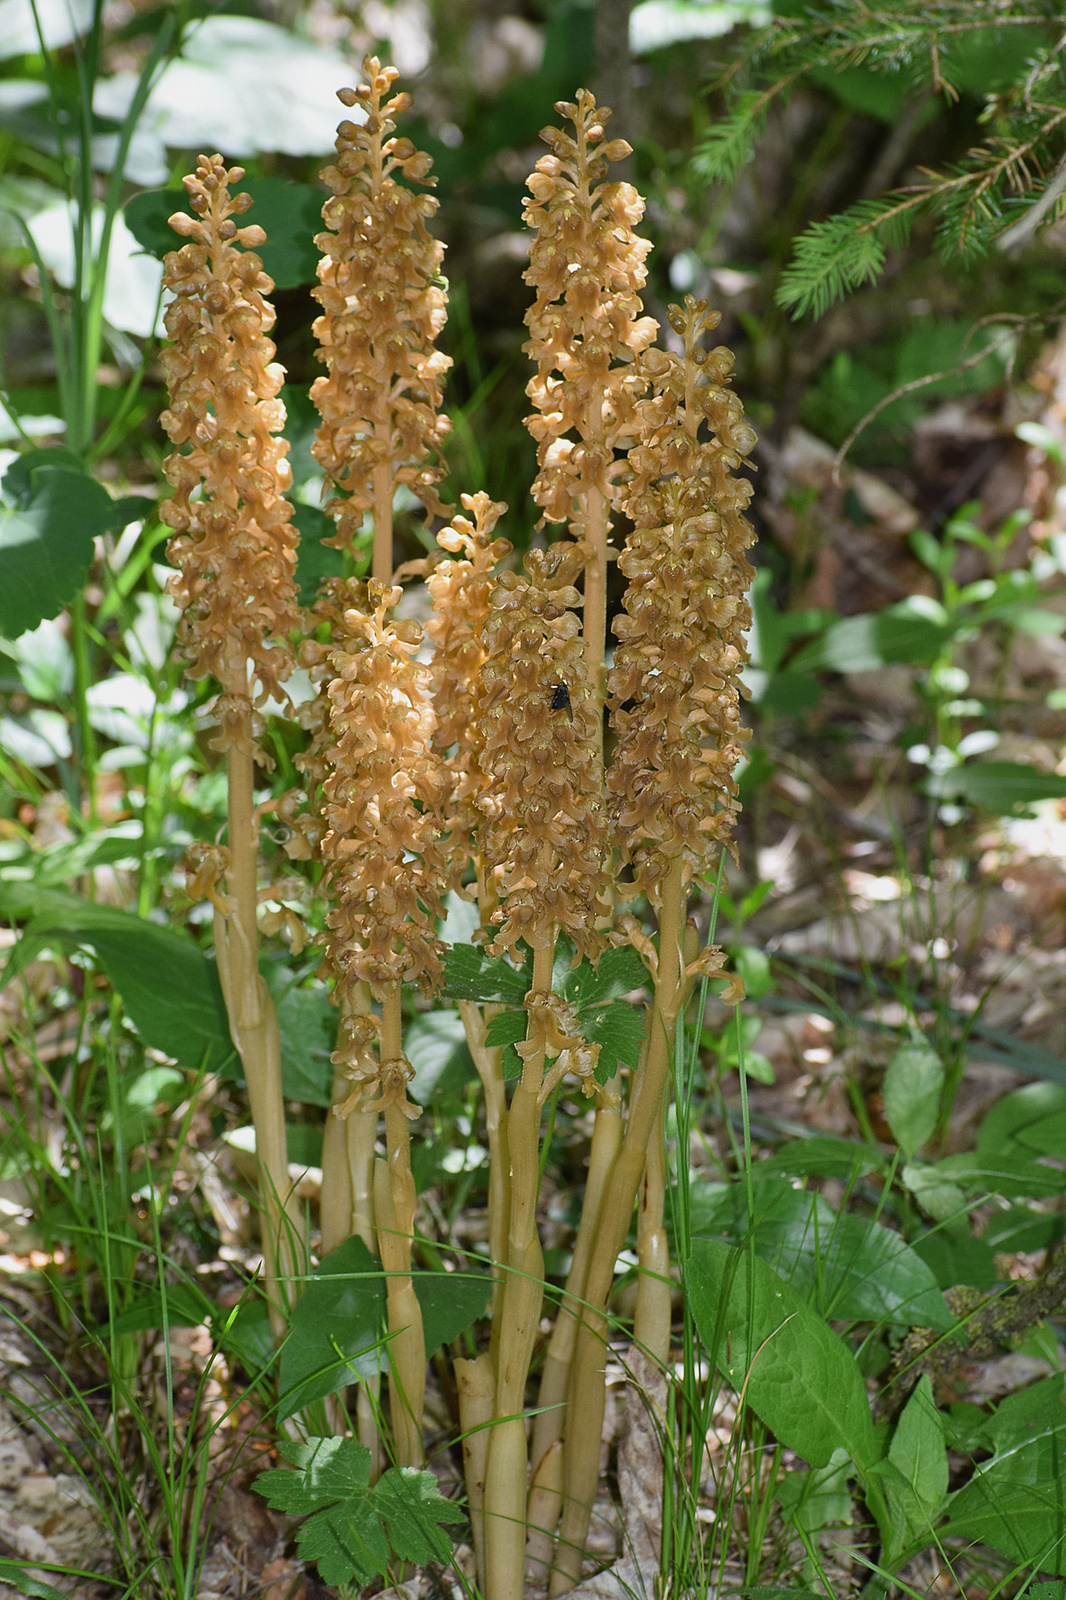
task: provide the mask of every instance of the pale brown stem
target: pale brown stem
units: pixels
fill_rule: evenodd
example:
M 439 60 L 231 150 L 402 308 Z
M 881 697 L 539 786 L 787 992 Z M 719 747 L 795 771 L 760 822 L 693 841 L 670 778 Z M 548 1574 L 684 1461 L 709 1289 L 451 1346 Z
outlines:
M 664 1370 L 668 1364 L 672 1318 L 672 1295 L 669 1274 L 669 1251 L 664 1217 L 666 1188 L 665 1152 L 661 1116 L 665 1109 L 665 1095 L 659 1123 L 653 1130 L 649 1142 L 637 1209 L 637 1252 L 639 1268 L 634 1326 L 634 1342 Z
M 495 1390 L 495 1373 L 491 1358 L 485 1353 L 474 1359 L 457 1359 L 454 1366 L 458 1397 L 465 1479 L 477 1570 L 479 1590 L 484 1591 L 484 1529 L 483 1508 L 489 1437 Z
M 527 1505 L 528 1535 L 526 1553 L 526 1577 L 539 1587 L 546 1581 L 550 1570 L 555 1531 L 561 1511 L 563 1483 L 563 1441 L 557 1437 L 535 1465 Z
M 390 1419 L 397 1465 L 421 1466 L 423 1460 L 422 1419 L 426 1373 L 426 1358 L 421 1308 L 410 1276 L 414 1220 L 417 1198 L 410 1160 L 410 1123 L 396 1099 L 387 1097 L 384 1114 L 388 1163 L 376 1162 L 374 1196 L 379 1246 L 387 1280 L 387 1312 L 391 1379 L 390 1390 Z M 380 1046 L 382 1066 L 400 1057 L 402 1044 L 401 986 L 397 980 L 388 985 L 383 1006 Z
M 472 1058 L 483 1088 L 485 1104 L 486 1132 L 490 1158 L 488 1192 L 489 1247 L 493 1278 L 493 1313 L 496 1307 L 505 1256 L 508 1221 L 509 1186 L 507 1166 L 507 1105 L 502 1069 L 502 1053 L 499 1048 L 486 1046 L 485 1038 L 488 1024 L 498 1008 L 490 1007 L 483 1009 L 473 1001 L 459 1001 L 458 1006 Z
M 543 1456 L 564 1431 L 565 1403 L 570 1367 L 578 1326 L 577 1313 L 585 1292 L 589 1262 L 607 1179 L 618 1153 L 622 1135 L 621 1100 L 606 1100 L 596 1109 L 582 1211 L 559 1313 L 546 1353 L 538 1399 L 538 1414 L 533 1418 L 530 1457 L 535 1473 Z M 621 1084 L 616 1076 L 606 1087 L 610 1094 L 617 1095 Z
M 228 814 L 228 856 L 226 887 L 233 910 L 215 916 L 216 955 L 232 1036 L 245 1071 L 259 1167 L 266 1291 L 275 1341 L 285 1335 L 289 1306 L 296 1293 L 296 1259 L 304 1229 L 302 1208 L 289 1179 L 277 1017 L 271 997 L 258 971 L 257 893 L 258 830 L 255 817 L 251 736 L 251 707 L 249 702 L 243 736 L 227 750 Z
M 500 1327 L 494 1423 L 489 1444 L 485 1498 L 486 1588 L 490 1600 L 522 1600 L 526 1535 L 526 1509 L 528 1470 L 525 1421 L 523 1413 L 525 1387 L 543 1299 L 543 1259 L 536 1223 L 539 1169 L 540 1095 L 544 1066 L 543 1050 L 526 1059 L 522 1075 L 515 1089 L 507 1119 L 507 1144 L 511 1184 L 506 1269 L 496 1316 Z M 532 991 L 540 993 L 550 990 L 554 959 L 554 939 L 546 949 L 534 952 Z
M 581 517 L 581 522 L 589 548 L 585 566 L 584 588 L 583 636 L 587 668 L 594 695 L 598 748 L 602 759 L 603 716 L 606 688 L 605 652 L 606 634 L 607 548 L 610 525 L 608 500 L 602 490 L 592 489 L 588 493 Z M 597 435 L 602 434 L 602 422 L 595 429 Z M 597 402 L 597 410 L 602 410 L 602 402 Z
M 606 1310 L 618 1253 L 624 1243 L 644 1169 L 648 1144 L 659 1123 L 670 1069 L 675 1025 L 682 992 L 683 972 L 681 957 L 685 899 L 681 862 L 674 863 L 663 886 L 659 916 L 660 943 L 654 1003 L 642 1062 L 635 1081 L 624 1139 L 607 1186 L 587 1282 L 584 1308 L 574 1353 L 565 1439 L 564 1507 L 549 1593 L 554 1597 L 565 1593 L 578 1582 L 599 1475 L 599 1456 L 605 1406 Z
M 387 460 L 374 468 L 373 483 L 373 544 L 372 577 L 390 586 L 394 568 L 393 553 L 393 513 L 394 473 L 392 463 Z
M 336 1116 L 334 1109 L 350 1096 L 351 1085 L 342 1068 L 337 1068 L 334 1073 L 330 1108 L 327 1113 L 323 1135 L 321 1203 L 320 1207 L 321 1253 L 326 1257 L 352 1234 L 352 1189 L 347 1146 L 347 1120 Z

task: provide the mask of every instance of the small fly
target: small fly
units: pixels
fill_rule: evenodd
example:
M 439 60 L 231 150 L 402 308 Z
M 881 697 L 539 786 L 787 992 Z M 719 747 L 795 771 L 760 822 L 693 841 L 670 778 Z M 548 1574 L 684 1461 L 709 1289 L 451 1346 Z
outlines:
M 573 722 L 573 711 L 569 687 L 563 682 L 556 682 L 552 687 L 551 711 L 565 711 L 569 720 Z

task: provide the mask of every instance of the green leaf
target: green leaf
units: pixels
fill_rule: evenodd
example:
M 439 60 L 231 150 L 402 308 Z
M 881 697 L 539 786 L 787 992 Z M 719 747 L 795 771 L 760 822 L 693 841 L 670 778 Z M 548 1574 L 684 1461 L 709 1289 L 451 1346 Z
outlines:
M 0 892 L 0 912 L 10 921 L 32 916 L 8 960 L 1 981 L 10 981 L 44 946 L 68 950 L 87 947 L 94 952 L 123 1001 L 127 1014 L 145 1043 L 168 1054 L 188 1069 L 226 1070 L 235 1060 L 217 971 L 187 934 L 175 927 L 150 921 L 118 908 L 95 904 L 59 890 L 34 891 L 30 885 L 12 884 L 9 892 Z
M 238 189 L 251 195 L 255 204 L 242 220 L 263 227 L 268 240 L 257 252 L 277 289 L 289 289 L 316 282 L 319 253 L 313 239 L 324 228 L 321 212 L 325 194 L 319 189 L 278 177 L 244 177 Z M 180 248 L 184 240 L 168 226 L 168 218 L 177 211 L 195 216 L 184 188 L 145 191 L 133 197 L 125 206 L 126 225 L 143 248 L 160 261 L 167 252 Z
M 786 1447 L 795 1450 L 814 1466 L 827 1466 L 835 1450 L 843 1447 L 861 1472 L 869 1471 L 878 1455 L 864 1382 L 849 1348 L 767 1264 L 717 1242 L 697 1239 L 694 1244 L 686 1284 L 700 1338 L 732 1385 L 739 1391 L 745 1386 L 748 1404 Z
M 651 985 L 648 971 L 637 952 L 630 946 L 607 948 L 596 965 L 584 959 L 575 970 L 567 973 L 563 988 L 564 996 L 582 1009 L 605 1004 Z
M 324 985 L 316 984 L 306 987 L 291 987 L 276 1001 L 282 1060 L 282 1089 L 285 1098 L 304 1104 L 326 1107 L 330 1106 L 334 1071 L 330 1055 L 336 1046 L 338 1014 Z
M 786 1179 L 767 1180 L 760 1177 L 754 1184 L 755 1224 L 750 1226 L 744 1187 L 736 1183 L 720 1193 L 714 1206 L 701 1206 L 697 1235 L 726 1231 L 731 1243 L 741 1246 L 751 1235 L 756 1252 L 824 1317 L 839 1320 L 868 1320 L 900 1327 L 924 1326 L 946 1331 L 954 1325 L 931 1270 L 895 1232 L 869 1219 L 834 1211 L 821 1196 L 795 1190 Z
M 986 1225 L 980 1242 L 991 1252 L 1013 1254 L 1046 1249 L 1061 1242 L 1066 1235 L 1066 1216 L 1059 1212 L 1037 1213 L 1024 1206 L 1012 1206 L 1005 1211 L 996 1212 Z
M 599 1043 L 601 1048 L 595 1077 L 598 1082 L 605 1083 L 624 1065 L 634 1071 L 638 1068 L 645 1035 L 645 1007 L 622 1000 L 615 1000 L 606 1006 L 584 1010 L 579 1014 L 584 1037 L 591 1043 Z
M 385 1520 L 393 1550 L 399 1559 L 422 1566 L 431 1561 L 446 1563 L 451 1555 L 452 1543 L 441 1524 L 446 1523 L 463 1523 L 467 1519 L 463 1509 L 442 1497 L 435 1477 L 431 1473 L 409 1468 L 392 1467 L 383 1475 L 375 1490 L 376 1509 Z
M 466 1521 L 462 1509 L 441 1496 L 434 1475 L 412 1469 L 389 1469 L 376 1486 L 369 1485 L 370 1451 L 353 1439 L 315 1438 L 304 1444 L 286 1444 L 286 1453 L 295 1466 L 261 1473 L 255 1486 L 271 1506 L 292 1515 L 312 1514 L 296 1535 L 301 1557 L 317 1562 L 322 1579 L 330 1585 L 367 1585 L 395 1559 L 420 1563 L 449 1558 L 451 1545 L 441 1525 Z
M 323 579 L 344 576 L 345 560 L 343 551 L 323 543 L 324 538 L 335 536 L 336 526 L 326 514 L 317 507 L 299 504 L 293 508 L 292 521 L 299 534 L 296 575 L 299 605 L 311 608 L 317 597 Z
M 475 1075 L 475 1068 L 468 1048 L 462 1019 L 455 1010 L 444 1009 L 417 1014 L 404 1029 L 404 1050 L 415 1072 L 409 1091 L 416 1102 L 424 1105 L 435 1098 L 460 1092 Z
M 381 1265 L 360 1238 L 353 1236 L 324 1258 L 297 1300 L 290 1322 L 290 1331 L 280 1354 L 278 1419 L 285 1419 L 312 1402 L 377 1372 L 383 1367 L 382 1349 L 386 1291 Z
M 1032 804 L 1038 801 L 1066 796 L 1066 777 L 1041 772 L 1025 764 L 1005 761 L 978 761 L 957 766 L 928 778 L 926 786 L 929 793 L 939 798 L 959 799 L 999 815 L 1008 815 L 1018 807 Z
M 905 1159 L 909 1161 L 932 1135 L 936 1128 L 944 1079 L 943 1063 L 935 1050 L 922 1039 L 903 1044 L 895 1053 L 886 1072 L 883 1088 L 886 1119 Z
M 930 1531 L 940 1512 L 948 1492 L 949 1471 L 944 1431 L 934 1399 L 929 1375 L 923 1375 L 901 1413 L 889 1447 L 888 1459 L 900 1474 L 900 1479 L 885 1477 L 885 1490 L 895 1529 L 906 1529 L 906 1536 L 901 1543 Z
M 777 1487 L 776 1494 L 789 1522 L 806 1533 L 817 1534 L 828 1527 L 850 1525 L 853 1521 L 853 1499 L 848 1483 L 854 1472 L 843 1449 L 837 1449 L 826 1467 L 788 1471 Z
M 974 1238 L 966 1225 L 958 1232 L 943 1227 L 923 1233 L 911 1241 L 911 1249 L 928 1266 L 941 1289 L 965 1285 L 985 1289 L 992 1288 L 999 1280 L 994 1251 L 1008 1247 L 991 1243 L 988 1228 L 982 1238 Z
M 1055 1083 L 1043 1082 L 1029 1084 L 1000 1100 L 985 1117 L 978 1131 L 976 1143 L 978 1156 L 985 1157 L 1023 1153 L 1032 1155 L 1047 1154 L 1062 1158 L 1066 1157 L 1066 1087 Z
M 489 956 L 481 947 L 470 944 L 454 944 L 445 954 L 445 993 L 448 998 L 520 1006 L 531 986 L 531 962 L 517 969 L 501 958 Z
M 988 1425 L 996 1454 L 976 1468 L 970 1480 L 949 1501 L 950 1518 L 942 1534 L 979 1541 L 990 1545 L 1010 1559 L 1059 1576 L 1066 1576 L 1066 1482 L 1062 1463 L 1066 1448 L 1066 1406 L 1063 1402 L 1063 1375 L 1059 1373 L 1005 1399 Z
M 83 586 L 92 560 L 95 537 L 113 526 L 114 504 L 103 486 L 79 470 L 71 470 L 68 451 L 29 451 L 34 462 L 12 480 L 14 467 L 4 476 L 5 491 L 19 496 L 17 506 L 0 506 L 0 634 L 11 640 L 62 612 Z M 63 461 L 43 459 L 62 455 Z M 141 516 L 148 509 L 142 501 Z
M 950 627 L 933 616 L 919 614 L 905 602 L 879 612 L 848 617 L 828 628 L 822 636 L 802 649 L 789 665 L 792 671 L 827 669 L 842 673 L 872 672 L 892 663 L 932 663 L 950 636 Z
M 167 1287 L 165 1291 L 155 1288 L 142 1292 L 131 1305 L 111 1321 L 111 1331 L 118 1335 L 162 1328 L 166 1325 L 182 1327 L 195 1327 L 210 1321 L 217 1315 L 218 1308 L 194 1283 L 184 1283 Z
M 782 1173 L 795 1176 L 816 1176 L 846 1181 L 870 1173 L 887 1171 L 887 1163 L 880 1151 L 870 1145 L 831 1135 L 817 1135 L 806 1139 L 798 1139 L 778 1150 L 760 1166 L 761 1173 Z
M 479 1317 L 485 1313 L 492 1291 L 491 1275 L 484 1271 L 442 1272 L 417 1272 L 413 1274 L 413 1285 L 422 1310 L 424 1338 L 427 1356 L 457 1338 Z
M 1033 1198 L 1054 1196 L 1066 1192 L 1066 1172 L 1019 1156 L 981 1156 L 974 1152 L 964 1152 L 942 1159 L 933 1169 L 936 1175 L 972 1193 L 1001 1195 L 1006 1198 Z
M 523 1010 L 505 1010 L 490 1019 L 486 1031 L 486 1043 L 494 1047 L 503 1048 L 502 1071 L 504 1079 L 509 1081 L 522 1076 L 522 1061 L 514 1046 L 525 1040 L 528 1029 L 527 1013 Z
M 34 1577 L 18 1563 L 7 1558 L 0 1557 L 0 1582 L 10 1585 L 21 1595 L 31 1600 L 68 1600 L 68 1596 L 53 1586 Z

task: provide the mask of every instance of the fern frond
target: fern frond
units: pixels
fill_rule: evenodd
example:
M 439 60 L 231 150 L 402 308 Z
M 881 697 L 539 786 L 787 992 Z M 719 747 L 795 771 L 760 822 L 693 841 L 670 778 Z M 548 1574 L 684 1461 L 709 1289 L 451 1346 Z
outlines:
M 756 139 L 762 127 L 768 96 L 763 92 L 748 90 L 740 94 L 729 116 L 712 128 L 705 139 L 695 150 L 692 163 L 695 171 L 709 182 L 732 184 L 741 169 L 751 157 Z
M 807 229 L 796 242 L 792 261 L 785 271 L 775 298 L 780 307 L 792 308 L 796 318 L 809 314 L 819 317 L 848 292 L 876 280 L 884 268 L 886 251 L 908 237 L 914 204 L 891 197 L 887 199 L 863 201 Z

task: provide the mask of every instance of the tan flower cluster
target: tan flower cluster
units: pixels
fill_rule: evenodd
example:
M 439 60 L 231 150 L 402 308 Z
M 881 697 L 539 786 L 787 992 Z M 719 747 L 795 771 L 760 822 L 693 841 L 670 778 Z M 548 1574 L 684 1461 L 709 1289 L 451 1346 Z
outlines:
M 328 375 L 317 379 L 310 392 L 322 418 L 314 449 L 315 458 L 341 494 L 326 507 L 337 522 L 336 544 L 351 550 L 366 513 L 399 483 L 407 484 L 431 511 L 446 515 L 435 490 L 444 468 L 426 463 L 449 429 L 448 419 L 440 414 L 442 378 L 452 361 L 433 347 L 446 319 L 446 297 L 438 277 L 444 247 L 430 236 L 425 221 L 437 211 L 438 201 L 402 185 L 394 174 L 429 188 L 430 159 L 405 138 L 394 138 L 395 117 L 412 104 L 406 93 L 387 96 L 399 73 L 367 56 L 364 84 L 338 92 L 342 104 L 363 106 L 367 119 L 360 125 L 345 119 L 338 127 L 335 161 L 320 174 L 333 193 L 322 209 L 327 231 L 315 237 L 323 253 L 315 295 L 324 310 L 313 326 Z
M 165 258 L 164 284 L 175 295 L 164 316 L 171 343 L 161 355 L 171 401 L 160 419 L 176 449 L 163 466 L 175 493 L 159 513 L 174 533 L 167 556 L 178 569 L 169 586 L 183 613 L 179 636 L 193 678 L 213 676 L 224 689 L 218 707 L 221 749 L 248 737 L 248 703 L 285 697 L 280 687 L 293 665 L 288 633 L 300 625 L 294 582 L 297 538 L 284 494 L 291 480 L 285 441 L 277 436 L 286 418 L 279 394 L 284 372 L 271 361 L 276 349 L 267 336 L 275 312 L 264 297 L 274 288 L 254 250 L 266 237 L 258 226 L 239 227 L 236 221 L 253 203 L 247 194 L 230 195 L 229 186 L 243 177 L 243 168 L 226 168 L 218 155 L 199 158 L 196 173 L 184 179 L 197 217 L 175 214 L 169 224 L 190 241 Z
M 529 991 L 524 1002 L 528 1020 L 527 1040 L 515 1044 L 516 1053 L 525 1062 L 535 1057 L 553 1059 L 553 1063 L 544 1076 L 538 1096 L 541 1105 L 546 1104 L 555 1088 L 567 1074 L 573 1074 L 578 1080 L 585 1095 L 590 1098 L 600 1087 L 595 1080 L 601 1047 L 599 1043 L 587 1041 L 583 1036 L 577 1006 L 551 991 Z
M 632 867 L 636 891 L 657 895 L 673 861 L 682 858 L 684 883 L 711 866 L 719 846 L 728 842 L 738 807 L 733 773 L 746 735 L 739 720 L 740 672 L 748 657 L 743 636 L 751 620 L 746 594 L 754 572 L 745 554 L 755 537 L 743 513 L 751 498 L 751 484 L 733 474 L 756 443 L 737 396 L 725 387 L 734 359 L 723 346 L 707 351 L 698 342 L 721 318 L 688 296 L 683 309 L 671 307 L 670 324 L 684 339 L 684 356 L 649 351 L 641 361 L 654 391 L 641 405 L 641 442 L 630 452 L 631 477 L 624 509 L 635 524 L 619 563 L 628 580 L 623 614 L 613 624 L 619 642 L 609 680 L 611 716 L 619 741 L 606 779 L 614 838 L 623 861 Z
M 484 783 L 475 743 L 478 677 L 485 655 L 484 626 L 491 613 L 490 598 L 495 585 L 494 570 L 513 547 L 505 538 L 493 536 L 496 524 L 507 508 L 483 492 L 462 496 L 462 503 L 474 520 L 458 515 L 436 535 L 438 544 L 454 558 L 439 561 L 427 579 L 434 612 L 425 630 L 435 647 L 431 665 L 432 696 L 436 720 L 434 747 L 441 759 L 446 784 L 453 886 L 458 888 L 473 853 L 478 821 L 476 797 Z
M 615 447 L 632 427 L 634 403 L 645 387 L 632 362 L 655 338 L 658 323 L 642 314 L 640 291 L 646 279 L 645 259 L 652 246 L 633 232 L 644 211 L 644 201 L 630 184 L 605 181 L 610 162 L 627 157 L 631 147 L 621 138 L 604 143 L 604 125 L 611 112 L 596 106 L 594 95 L 582 89 L 575 104 L 560 102 L 555 108 L 574 123 L 574 134 L 549 126 L 540 135 L 551 147 L 527 182 L 532 194 L 523 217 L 535 231 L 526 278 L 537 293 L 526 319 L 531 337 L 525 347 L 538 369 L 527 390 L 539 414 L 526 422 L 538 443 L 539 473 L 531 492 L 550 522 L 568 522 L 576 499 L 596 487 L 611 496 Z M 577 442 L 563 437 L 575 431 Z
M 486 785 L 476 800 L 483 819 L 479 832 L 480 854 L 501 902 L 492 917 L 501 927 L 491 948 L 497 953 L 511 949 L 520 937 L 534 950 L 549 948 L 559 930 L 567 932 L 584 955 L 598 954 L 604 942 L 596 922 L 607 911 L 606 820 L 600 796 L 596 713 L 583 653 L 578 619 L 572 608 L 580 599 L 571 582 L 575 564 L 573 546 L 528 553 L 524 575 L 503 573 L 491 597 L 492 612 L 484 627 L 486 658 L 482 669 L 476 734 Z
M 326 967 L 336 979 L 335 996 L 344 1013 L 355 1011 L 355 986 L 364 979 L 380 1001 L 388 984 L 402 979 L 433 988 L 442 977 L 442 946 L 435 932 L 445 877 L 439 846 L 441 784 L 437 761 L 431 753 L 433 719 L 427 692 L 428 669 L 416 660 L 422 634 L 418 623 L 389 620 L 402 591 L 371 581 L 368 586 L 352 581 L 330 645 L 316 645 L 313 650 L 328 653 L 328 743 L 325 748 L 321 852 L 326 868 L 324 887 L 329 902 Z M 348 1065 L 344 1038 L 335 1061 Z

